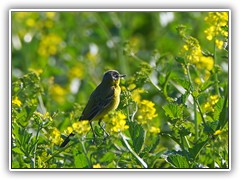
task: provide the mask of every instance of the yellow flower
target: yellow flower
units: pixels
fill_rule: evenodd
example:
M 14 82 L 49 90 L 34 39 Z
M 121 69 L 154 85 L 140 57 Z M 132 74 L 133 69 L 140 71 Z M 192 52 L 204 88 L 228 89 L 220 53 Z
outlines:
M 133 101 L 137 102 L 138 103 L 142 102 L 141 101 L 141 94 L 145 91 L 141 89 L 136 88 L 138 89 L 136 89 L 131 92 Z
M 210 96 L 211 104 L 213 105 L 217 103 L 219 99 L 219 96 L 217 95 L 212 95 L 214 96 Z
M 126 130 L 130 127 L 127 125 L 126 124 L 126 115 L 119 111 L 115 111 L 115 112 L 110 113 L 104 117 L 104 121 L 107 123 L 106 126 L 107 130 L 112 134 L 115 134 Z
M 204 104 L 204 107 L 205 111 L 214 111 L 214 109 L 212 108 L 210 103 L 208 102 Z
M 70 79 L 77 78 L 82 79 L 84 76 L 84 66 L 80 63 L 76 64 L 69 70 L 69 75 Z
M 22 103 L 17 96 L 12 100 L 12 104 L 17 106 L 20 107 L 21 107 Z
M 223 132 L 220 130 L 216 130 L 214 133 L 215 137 L 217 135 L 219 135 Z
M 214 65 L 214 61 L 212 57 L 210 56 L 207 57 L 202 55 L 200 58 L 198 63 L 196 63 L 196 66 L 200 69 L 205 69 L 209 71 L 212 70 L 212 69 Z
M 189 37 L 185 39 L 185 43 L 182 47 L 181 52 L 180 50 L 180 55 L 181 55 L 185 56 L 187 61 L 192 64 L 196 66 L 198 69 L 202 69 L 208 71 L 212 70 L 214 63 L 214 61 L 212 57 L 210 56 L 205 56 L 202 54 L 202 50 L 200 45 L 199 44 L 198 40 L 192 37 Z
M 31 27 L 35 26 L 36 22 L 34 19 L 30 18 L 28 20 L 27 18 L 26 25 L 30 27 Z
M 68 135 L 73 132 L 73 128 L 72 127 L 68 127 L 66 128 L 68 129 L 64 130 L 64 134 L 67 134 Z
M 28 70 L 33 72 L 39 76 L 43 71 L 43 69 L 37 68 L 29 68 Z
M 39 112 L 34 112 L 34 116 L 35 115 L 42 119 L 43 120 L 47 120 L 47 119 L 51 121 L 53 120 L 49 113 L 49 112 L 44 113 L 46 114 L 42 114 Z
M 56 16 L 56 12 L 45 12 L 46 16 L 51 19 L 52 19 Z
M 223 47 L 224 42 L 220 40 L 216 39 L 215 42 L 216 45 L 218 49 L 222 49 Z
M 101 166 L 98 162 L 98 164 L 93 165 L 93 168 L 101 168 Z
M 207 34 L 206 38 L 211 41 L 213 39 L 213 35 L 215 30 L 215 27 L 213 26 L 211 26 L 206 30 L 203 32 Z
M 183 46 L 184 50 L 188 51 L 189 49 L 187 45 L 186 44 Z
M 59 48 L 59 45 L 62 41 L 61 37 L 57 35 L 52 33 L 53 34 L 50 34 L 46 35 L 41 38 L 41 41 L 39 45 L 38 50 L 39 55 L 46 57 L 48 57 L 50 55 L 55 55 L 57 52 Z
M 86 134 L 90 129 L 89 121 L 87 120 L 83 121 L 79 121 L 72 124 L 72 127 L 73 131 L 81 135 Z
M 121 86 L 121 91 L 126 91 L 127 90 L 125 86 Z
M 151 101 L 147 100 L 142 100 L 140 104 L 139 105 L 138 115 L 137 118 L 139 123 L 142 124 L 146 124 L 154 118 L 157 117 L 156 110 L 154 106 L 156 105 Z
M 50 93 L 51 93 L 53 99 L 57 102 L 63 104 L 65 101 L 65 96 L 67 92 L 66 91 L 66 90 L 59 85 L 58 84 L 54 84 L 50 89 Z
M 149 131 L 152 133 L 153 133 L 157 134 L 160 133 L 160 128 L 159 128 L 152 126 L 151 126 Z
M 202 82 L 200 78 L 198 77 L 194 79 L 194 82 L 199 85 L 203 83 Z
M 63 139 L 61 138 L 61 134 L 59 130 L 56 128 L 54 128 L 51 134 L 50 139 L 52 143 L 58 145 L 62 143 Z
M 136 88 L 136 84 L 130 84 L 128 88 L 130 91 Z
M 206 112 L 214 112 L 214 106 L 219 100 L 219 96 L 217 95 L 212 95 L 211 97 L 210 95 L 208 102 L 207 101 L 204 105 L 204 108 Z
M 228 27 L 228 12 L 210 12 L 206 18 L 205 17 L 205 21 L 209 24 L 209 27 L 203 32 L 206 34 L 206 38 L 211 41 L 211 40 L 215 39 L 215 43 L 218 49 L 222 49 L 223 45 L 223 41 L 215 38 L 222 36 L 226 38 L 228 37 L 228 31 L 226 30 Z M 227 27 L 225 30 L 224 27 Z

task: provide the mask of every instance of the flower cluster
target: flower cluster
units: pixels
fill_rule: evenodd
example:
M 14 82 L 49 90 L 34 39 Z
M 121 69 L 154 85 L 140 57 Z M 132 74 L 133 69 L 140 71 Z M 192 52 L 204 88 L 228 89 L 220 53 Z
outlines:
M 128 129 L 129 127 L 130 126 L 126 125 L 126 115 L 124 114 L 120 111 L 114 111 L 109 113 L 107 113 L 109 114 L 105 116 L 103 120 L 105 123 L 106 121 L 106 128 L 109 133 L 110 131 L 110 134 L 116 134 L 120 132 L 122 132 Z
M 160 133 L 160 128 L 159 128 L 152 126 L 151 126 L 149 131 L 152 133 L 153 133 L 157 134 Z
M 138 89 L 135 89 L 131 92 L 133 101 L 138 102 L 138 103 L 141 102 L 141 94 L 145 91 L 142 89 L 136 88 Z
M 42 114 L 39 112 L 34 112 L 34 115 L 38 117 L 43 120 L 48 120 L 53 121 L 52 117 L 50 116 L 49 112 L 44 113 L 46 114 Z
M 207 112 L 214 112 L 214 106 L 219 100 L 219 96 L 217 95 L 212 95 L 214 96 L 210 96 L 209 101 L 204 104 L 204 110 Z
M 140 104 L 139 105 L 139 109 L 137 115 L 138 122 L 143 125 L 148 124 L 153 118 L 157 117 L 156 110 L 154 106 L 156 105 L 151 101 L 147 100 L 142 100 Z
M 17 96 L 13 98 L 12 103 L 12 104 L 17 106 L 20 107 L 21 107 L 22 103 Z
M 50 34 L 43 36 L 41 39 L 38 50 L 39 55 L 40 55 L 44 57 L 48 57 L 50 55 L 54 55 L 58 52 L 59 46 L 62 41 L 61 37 L 55 34 Z
M 228 28 L 225 27 L 228 27 L 228 12 L 209 12 L 208 16 L 205 19 L 205 20 L 209 25 L 209 27 L 204 31 L 206 35 L 206 38 L 211 41 L 212 40 L 214 39 L 215 41 L 216 46 L 218 49 L 222 49 L 224 43 L 223 40 L 219 39 L 217 39 L 221 36 L 227 38 L 228 36 Z
M 134 83 L 130 83 L 130 84 L 127 89 L 131 92 L 131 98 L 137 105 L 137 111 L 136 118 L 139 124 L 143 125 L 143 127 L 151 133 L 156 133 L 156 134 L 160 132 L 160 128 L 158 127 L 156 127 L 156 123 L 152 120 L 157 116 L 155 105 L 152 101 L 144 99 L 143 100 L 141 94 L 145 93 L 144 92 L 144 90 L 137 87 Z
M 77 133 L 78 134 L 83 135 L 87 133 L 90 129 L 89 121 L 87 120 L 85 121 L 79 121 L 72 124 L 72 127 L 73 131 Z M 66 130 L 70 131 L 71 129 L 71 127 L 70 127 Z
M 194 65 L 199 69 L 204 69 L 208 71 L 212 70 L 214 64 L 214 60 L 213 59 L 211 56 L 207 56 L 203 55 L 201 47 L 197 39 L 190 36 L 185 38 L 185 43 L 182 48 L 181 53 L 181 54 L 185 56 L 188 61 L 188 63 L 190 63 Z
M 54 128 L 51 134 L 50 139 L 53 144 L 60 145 L 63 141 L 62 137 L 61 139 L 61 134 L 59 130 L 56 128 Z
M 45 151 L 44 151 L 40 154 L 42 155 L 37 156 L 38 168 L 47 168 L 48 167 L 48 163 L 45 162 L 50 158 L 51 158 L 51 155 L 49 154 Z
M 72 126 L 68 126 L 66 130 L 64 130 L 64 134 L 68 135 L 72 133 L 73 132 L 80 135 L 85 135 L 89 132 L 90 128 L 91 128 L 88 120 L 82 120 L 84 121 L 79 121 L 72 124 Z
M 64 88 L 57 84 L 53 84 L 51 88 L 50 87 L 50 92 L 52 96 L 53 99 L 57 102 L 61 104 L 63 104 L 65 101 L 65 96 L 67 92 L 66 91 Z
M 83 79 L 84 75 L 84 65 L 81 63 L 76 63 L 78 64 L 74 64 L 74 66 L 69 69 L 69 71 L 68 75 L 70 79 L 79 78 L 79 79 Z

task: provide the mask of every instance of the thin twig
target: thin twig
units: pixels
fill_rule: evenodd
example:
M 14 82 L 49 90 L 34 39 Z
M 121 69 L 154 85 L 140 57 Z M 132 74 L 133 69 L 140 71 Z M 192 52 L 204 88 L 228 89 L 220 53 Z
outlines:
M 142 164 L 144 168 L 148 168 L 148 165 L 144 162 L 142 158 L 139 157 L 136 153 L 130 146 L 127 140 L 127 137 L 121 133 L 120 132 L 121 138 L 122 136 L 123 141 L 128 149 L 138 161 Z

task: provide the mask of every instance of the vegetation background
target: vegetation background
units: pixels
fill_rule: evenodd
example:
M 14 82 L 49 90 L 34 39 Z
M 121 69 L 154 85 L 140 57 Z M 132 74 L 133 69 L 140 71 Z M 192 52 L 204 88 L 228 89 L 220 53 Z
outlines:
M 12 124 L 12 168 L 222 168 L 227 169 L 229 166 L 228 81 L 228 12 L 12 12 Z M 105 71 L 113 68 L 128 76 L 121 83 L 122 92 L 121 102 L 117 111 L 110 113 L 104 120 L 106 130 L 111 134 L 107 137 L 95 123 L 95 130 L 98 134 L 97 142 L 94 142 L 87 122 L 78 122 L 79 116 L 91 93 L 100 82 Z M 72 130 L 78 134 L 67 147 L 60 149 L 59 145 Z

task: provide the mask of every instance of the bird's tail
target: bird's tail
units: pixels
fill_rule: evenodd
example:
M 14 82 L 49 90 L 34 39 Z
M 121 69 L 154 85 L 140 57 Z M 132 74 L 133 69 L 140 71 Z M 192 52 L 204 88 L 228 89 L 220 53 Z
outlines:
M 62 148 L 66 146 L 70 140 L 70 137 L 74 136 L 74 134 L 72 132 L 64 141 L 60 146 Z

